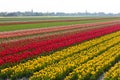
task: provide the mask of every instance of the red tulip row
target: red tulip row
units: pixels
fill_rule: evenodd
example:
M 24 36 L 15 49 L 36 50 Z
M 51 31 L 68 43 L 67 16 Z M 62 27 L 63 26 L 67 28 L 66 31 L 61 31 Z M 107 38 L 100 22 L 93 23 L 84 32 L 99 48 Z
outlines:
M 36 29 L 24 30 L 16 31 L 8 32 L 4 32 L 0 33 L 0 38 L 8 38 L 12 37 L 25 36 L 35 34 L 39 34 L 48 32 L 52 32 L 57 31 L 66 30 L 78 28 L 87 27 L 101 25 L 109 24 L 113 23 L 117 23 L 120 22 L 120 21 L 109 21 L 107 22 L 101 22 L 93 23 L 81 24 L 74 26 L 76 25 L 66 26 L 57 27 L 45 28 Z
M 39 36 L 35 37 L 34 38 L 22 39 L 22 40 L 19 40 L 19 39 L 18 40 L 13 40 L 12 42 L 11 41 L 10 42 L 7 42 L 7 43 L 5 42 L 5 43 L 0 44 L 0 50 L 1 52 L 6 52 L 6 48 L 8 51 L 11 50 L 11 48 L 15 48 L 16 49 L 16 48 L 20 48 L 26 45 L 42 41 L 44 40 L 47 40 L 52 38 L 52 39 L 58 37 L 58 38 L 64 35 L 72 35 L 74 33 L 81 31 L 83 32 L 84 31 L 90 30 L 95 28 L 96 29 L 96 28 L 101 28 L 101 27 L 109 27 L 107 26 L 108 24 L 105 25 L 104 26 L 101 26 L 101 25 L 95 27 L 87 28 L 86 27 L 82 29 L 80 28 L 80 29 L 77 29 L 77 31 L 71 30 L 72 33 L 63 31 L 63 32 L 65 32 L 65 33 L 63 33 L 61 34 L 60 32 L 59 34 L 52 34 L 52 35 L 47 35 L 47 36 L 39 37 Z M 113 25 L 113 24 L 109 24 L 109 25 Z M 114 23 L 115 24 L 115 23 Z M 16 46 L 17 45 L 17 46 Z
M 62 41 L 63 39 L 63 41 L 67 40 L 65 41 L 72 39 L 80 37 L 83 37 L 89 34 L 91 31 L 87 31 L 89 32 L 84 32 L 84 34 L 80 32 L 77 33 L 72 35 L 68 35 L 62 36 L 60 38 L 60 36 L 53 39 L 46 40 L 44 41 L 36 41 L 36 42 L 34 40 L 38 40 L 37 39 L 35 39 L 33 40 L 34 42 L 28 43 L 30 44 L 23 43 L 20 41 L 17 42 L 17 44 L 13 44 L 13 41 L 11 45 L 7 44 L 9 45 L 5 44 L 7 45 L 2 44 L 1 46 L 5 47 L 3 48 L 5 49 L 0 52 L 0 57 L 3 57 L 7 55 L 16 53 L 25 51 L 26 50 L 33 49 L 37 47 L 40 47 L 48 45 L 55 43 L 58 43 Z M 92 33 L 94 34 L 96 30 L 92 30 L 93 32 Z M 25 42 L 31 42 L 29 40 Z M 21 43 L 21 46 L 18 45 Z M 97 33 L 99 30 L 98 28 L 98 30 Z M 39 40 L 41 39 L 38 39 Z M 12 46 L 14 47 L 11 47 Z
M 66 32 L 64 33 L 64 32 L 63 33 L 54 34 L 53 32 L 52 35 L 47 34 L 47 35 L 42 37 L 41 36 L 33 37 L 33 38 L 32 37 L 31 38 L 27 38 L 27 39 L 21 39 L 21 40 L 13 40 L 13 41 L 5 42 L 0 44 L 0 50 L 1 52 L 6 52 L 6 48 L 9 51 L 11 48 L 20 48 L 27 45 L 32 44 L 32 43 L 41 42 L 46 40 L 50 40 L 50 39 L 58 38 L 61 37 L 65 35 L 67 36 L 67 35 L 71 35 L 77 33 L 77 31 L 81 31 L 81 30 L 74 31 L 74 30 L 70 32 Z M 84 30 L 84 31 L 87 31 L 87 30 Z M 83 31 L 83 30 L 82 31 Z M 16 46 L 17 45 L 17 46 Z
M 120 25 L 113 25 L 115 26 L 111 26 L 99 29 L 87 31 L 88 32 L 78 33 L 73 35 L 67 36 L 69 35 L 62 37 L 53 39 L 41 42 L 39 42 L 33 43 L 24 47 L 23 47 L 16 49 L 14 48 L 5 52 L 1 52 L 0 55 L 1 59 L 0 57 L 0 65 L 2 65 L 6 63 L 13 63 L 18 62 L 22 60 L 27 58 L 34 57 L 36 55 L 38 55 L 42 53 L 47 52 L 61 48 L 67 46 L 77 43 L 81 42 L 85 40 L 89 40 L 89 39 L 97 37 L 103 35 L 116 31 L 120 30 Z M 24 50 L 26 51 L 18 52 L 22 50 Z

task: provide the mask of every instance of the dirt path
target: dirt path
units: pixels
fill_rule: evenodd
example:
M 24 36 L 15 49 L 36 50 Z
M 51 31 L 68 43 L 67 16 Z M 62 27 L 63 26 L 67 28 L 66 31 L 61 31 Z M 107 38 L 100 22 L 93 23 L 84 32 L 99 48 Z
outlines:
M 104 80 L 104 74 L 103 74 L 99 76 L 97 80 Z

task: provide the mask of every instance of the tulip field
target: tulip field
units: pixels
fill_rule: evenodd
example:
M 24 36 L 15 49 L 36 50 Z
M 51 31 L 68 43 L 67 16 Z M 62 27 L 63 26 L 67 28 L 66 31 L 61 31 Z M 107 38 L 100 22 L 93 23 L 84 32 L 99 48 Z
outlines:
M 116 21 L 114 17 L 114 19 L 106 20 L 106 18 L 100 18 L 102 19 L 97 18 L 93 19 L 89 18 L 89 19 L 85 18 L 84 20 L 80 19 L 76 19 L 70 20 L 68 20 L 68 18 L 63 20 L 59 19 L 46 21 L 39 21 L 39 20 L 31 22 L 32 21 L 28 21 L 26 22 L 21 20 L 17 22 L 12 21 L 4 22 L 0 22 L 0 76 L 0 80 L 120 80 L 120 20 L 116 18 Z M 87 20 L 87 22 L 81 23 L 80 20 L 85 21 Z M 33 27 L 29 27 L 31 28 L 25 27 L 29 25 Z M 45 27 L 45 25 L 46 24 L 51 24 L 49 25 Z M 44 27 L 38 27 L 44 25 Z M 57 23 L 62 23 L 63 24 L 59 24 Z

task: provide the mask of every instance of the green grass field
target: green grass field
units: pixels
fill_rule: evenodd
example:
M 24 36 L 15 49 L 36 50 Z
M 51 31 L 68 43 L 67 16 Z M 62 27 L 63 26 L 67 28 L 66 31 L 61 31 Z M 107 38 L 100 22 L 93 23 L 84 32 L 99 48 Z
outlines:
M 120 21 L 120 18 L 109 18 L 107 19 L 93 20 L 83 20 L 79 21 L 65 22 L 51 22 L 43 23 L 29 24 L 20 24 L 14 25 L 0 26 L 0 32 L 7 31 L 21 30 L 26 29 L 40 28 L 46 27 L 59 26 L 68 25 L 81 24 L 87 23 L 100 22 L 108 21 L 117 20 L 119 19 Z M 65 19 L 69 19 L 67 18 L 71 19 L 71 18 L 71 17 L 66 18 L 64 17 L 60 17 L 62 18 L 57 18 L 59 19 L 63 18 L 63 20 Z M 76 17 L 73 17 L 72 19 L 76 19 Z M 29 20 L 33 20 L 34 18 L 31 19 L 30 17 Z M 23 19 L 25 18 L 20 18 L 25 20 L 27 18 Z M 53 18 L 56 19 L 54 16 Z M 2 19 L 3 18 L 0 19 L 1 21 Z M 5 19 L 7 20 L 6 17 Z M 15 18 L 12 19 L 14 19 L 15 21 Z M 48 18 L 46 19 L 49 20 Z M 51 19 L 50 20 L 52 20 L 52 17 Z M 41 20 L 43 20 L 42 18 Z M 17 17 L 16 20 L 17 18 L 18 19 Z
M 34 16 L 31 16 L 27 17 L 0 17 L 0 23 L 5 22 L 12 22 L 16 21 L 14 22 L 19 21 L 37 21 L 50 20 L 70 20 L 68 19 L 72 20 L 83 19 L 90 18 L 92 17 L 63 17 L 55 16 L 51 17 L 49 16 L 45 16 L 39 17 L 41 16 L 36 16 L 32 17 Z M 95 18 L 97 17 L 93 17 L 91 18 Z
M 25 16 L 23 17 L 0 17 L 0 23 L 6 22 L 10 22 L 23 21 L 37 21 L 50 20 L 76 20 L 83 19 L 87 19 L 90 18 L 88 19 L 102 18 L 115 19 L 115 17 L 70 17 L 72 16 L 68 17 L 64 16 L 66 17 L 54 16 L 50 17 L 52 16 Z

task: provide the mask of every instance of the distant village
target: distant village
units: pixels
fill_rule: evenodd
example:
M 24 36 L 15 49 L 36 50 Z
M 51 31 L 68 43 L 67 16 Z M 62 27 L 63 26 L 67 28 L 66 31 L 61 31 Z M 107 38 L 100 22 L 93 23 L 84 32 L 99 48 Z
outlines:
M 120 13 L 115 14 L 113 13 L 107 13 L 101 12 L 95 13 L 97 12 L 93 13 L 87 12 L 88 11 L 83 12 L 71 13 L 57 12 L 34 12 L 32 9 L 31 11 L 19 12 L 21 11 L 15 12 L 0 12 L 0 16 L 120 16 Z

